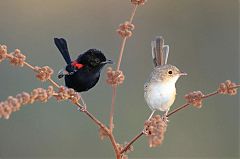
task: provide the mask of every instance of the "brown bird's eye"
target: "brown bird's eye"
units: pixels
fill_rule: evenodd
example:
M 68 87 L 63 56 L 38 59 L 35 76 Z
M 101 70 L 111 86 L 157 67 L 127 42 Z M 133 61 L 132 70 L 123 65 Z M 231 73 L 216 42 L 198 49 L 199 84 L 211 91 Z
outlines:
M 172 74 L 172 71 L 168 71 L 168 74 Z

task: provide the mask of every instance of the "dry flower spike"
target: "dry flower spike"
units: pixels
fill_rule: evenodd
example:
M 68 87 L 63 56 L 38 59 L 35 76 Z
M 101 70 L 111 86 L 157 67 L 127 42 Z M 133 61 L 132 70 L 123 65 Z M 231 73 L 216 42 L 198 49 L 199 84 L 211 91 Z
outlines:
M 9 59 L 11 64 L 17 66 L 23 67 L 24 65 L 25 59 L 26 61 L 26 56 L 22 54 L 20 50 L 18 49 L 17 49 L 13 52 L 8 54 L 7 51 L 7 46 L 5 45 L 0 45 L 0 62 L 1 62 L 7 58 Z
M 52 97 L 54 93 L 53 88 L 52 86 L 49 86 L 48 89 L 38 88 L 33 90 L 30 94 L 26 92 L 23 92 L 16 95 L 16 97 L 9 96 L 7 100 L 2 102 L 0 102 L 0 118 L 2 117 L 6 119 L 7 119 L 10 117 L 11 113 L 19 110 L 21 106 L 34 103 L 35 101 L 46 102 L 47 102 L 48 99 Z
M 201 108 L 202 106 L 202 99 L 204 96 L 202 92 L 200 91 L 192 91 L 194 92 L 190 92 L 190 93 L 185 95 L 185 98 L 190 105 L 191 103 L 194 107 L 198 108 Z
M 54 71 L 48 66 L 41 67 L 35 66 L 34 69 L 37 73 L 36 75 L 36 79 L 37 78 L 41 81 L 46 81 L 51 78 L 52 75 Z
M 148 135 L 149 147 L 155 147 L 159 145 L 163 142 L 164 138 L 164 135 L 166 131 L 167 125 L 166 121 L 162 118 L 161 117 L 160 115 L 157 115 L 151 118 L 151 119 L 146 121 L 144 125 L 144 132 L 147 137 Z
M 25 59 L 26 61 L 26 56 L 22 54 L 20 50 L 18 49 L 15 50 L 15 51 L 7 55 L 9 56 L 7 56 L 9 59 L 11 64 L 15 65 L 13 66 L 18 66 L 23 67 L 24 65 Z
M 216 91 L 220 94 L 224 94 L 235 95 L 237 94 L 237 88 L 233 88 L 237 85 L 229 80 L 224 81 L 226 82 L 220 84 L 218 90 Z
M 107 70 L 107 78 L 106 82 L 110 85 L 115 86 L 122 84 L 125 78 L 125 76 L 124 76 L 122 71 L 118 70 L 119 71 L 112 71 L 114 70 L 110 67 L 108 67 Z
M 70 99 L 72 103 L 76 104 L 79 100 L 81 98 L 80 94 L 74 91 L 73 89 L 62 86 L 61 86 L 58 91 L 57 94 L 56 96 L 55 94 L 56 99 L 59 101 Z
M 132 36 L 132 30 L 134 30 L 134 25 L 127 21 L 124 23 L 119 25 L 119 29 L 117 29 L 117 31 L 120 36 L 128 38 Z

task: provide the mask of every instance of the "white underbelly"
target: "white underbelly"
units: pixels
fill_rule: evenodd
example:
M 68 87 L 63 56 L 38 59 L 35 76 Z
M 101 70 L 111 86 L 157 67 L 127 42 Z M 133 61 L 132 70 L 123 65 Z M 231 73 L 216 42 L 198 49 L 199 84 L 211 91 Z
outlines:
M 153 110 L 167 111 L 173 103 L 175 99 L 176 92 L 175 85 L 171 86 L 163 86 L 159 84 L 151 84 L 148 89 L 145 93 L 145 95 L 144 93 L 145 99 L 149 107 Z

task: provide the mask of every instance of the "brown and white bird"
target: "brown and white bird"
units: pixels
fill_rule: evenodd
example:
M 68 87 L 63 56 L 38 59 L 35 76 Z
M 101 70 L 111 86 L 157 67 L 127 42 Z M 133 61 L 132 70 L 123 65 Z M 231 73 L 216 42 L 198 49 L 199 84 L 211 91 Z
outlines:
M 166 116 L 172 104 L 174 103 L 176 94 L 176 89 L 175 84 L 180 76 L 184 75 L 188 75 L 185 73 L 180 71 L 177 67 L 173 65 L 167 64 L 167 61 L 169 53 L 169 46 L 164 44 L 164 40 L 161 36 L 157 36 L 155 40 L 153 40 L 151 44 L 152 48 L 152 56 L 154 65 L 154 69 L 150 75 L 149 81 L 145 83 L 144 88 L 144 96 L 147 104 L 152 111 L 152 112 L 149 118 L 150 119 L 156 110 L 164 111 Z

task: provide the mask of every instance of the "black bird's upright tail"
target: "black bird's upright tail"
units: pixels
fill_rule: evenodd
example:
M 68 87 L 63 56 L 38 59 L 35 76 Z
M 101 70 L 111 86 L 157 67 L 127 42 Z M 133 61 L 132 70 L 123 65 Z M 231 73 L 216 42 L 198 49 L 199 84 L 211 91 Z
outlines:
M 54 42 L 57 47 L 61 53 L 67 64 L 70 64 L 71 63 L 71 59 L 69 53 L 66 40 L 62 38 L 54 38 Z

